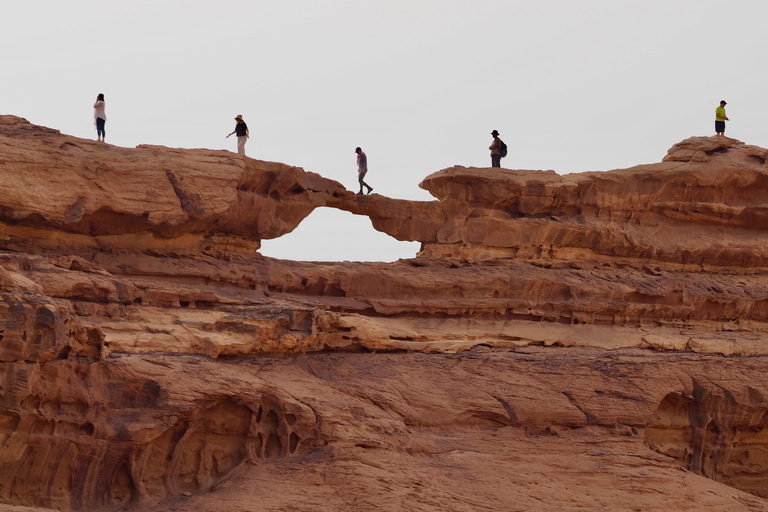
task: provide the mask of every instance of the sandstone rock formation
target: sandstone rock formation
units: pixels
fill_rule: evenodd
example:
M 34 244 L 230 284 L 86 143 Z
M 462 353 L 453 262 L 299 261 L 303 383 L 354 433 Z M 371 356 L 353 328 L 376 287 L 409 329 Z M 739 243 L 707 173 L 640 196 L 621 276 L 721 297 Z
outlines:
M 430 175 L 422 184 L 437 200 L 417 202 L 354 194 L 335 182 L 291 166 L 239 157 L 226 151 L 177 150 L 154 146 L 125 149 L 74 138 L 12 116 L 0 116 L 0 330 L 0 510 L 288 510 L 574 510 L 756 511 L 768 509 L 768 342 L 768 246 L 764 240 L 768 186 L 765 150 L 727 138 L 691 138 L 674 146 L 661 163 L 614 171 L 561 176 L 551 172 L 453 168 Z M 393 263 L 317 263 L 274 260 L 259 255 L 260 240 L 288 233 L 319 205 L 369 216 L 373 227 L 401 240 L 421 241 L 418 257 Z

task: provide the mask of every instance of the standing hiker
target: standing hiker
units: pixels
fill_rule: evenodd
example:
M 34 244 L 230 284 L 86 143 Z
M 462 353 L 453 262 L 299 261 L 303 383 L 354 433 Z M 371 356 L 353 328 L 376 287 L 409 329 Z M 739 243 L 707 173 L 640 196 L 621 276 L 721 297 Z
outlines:
M 97 100 L 94 105 L 94 117 L 97 130 L 97 141 L 101 142 L 105 142 L 105 123 L 107 118 L 105 112 L 105 106 L 104 95 L 105 94 L 101 93 L 97 95 Z
M 237 123 L 234 131 L 227 135 L 226 138 L 230 137 L 233 134 L 237 133 L 237 150 L 238 154 L 245 156 L 245 144 L 249 136 L 249 131 L 247 126 L 243 119 L 242 115 L 238 115 L 235 119 Z
M 373 189 L 363 180 L 368 170 L 367 165 L 367 159 L 366 154 L 362 151 L 360 147 L 357 147 L 355 151 L 357 154 L 358 176 L 358 180 L 360 185 L 360 189 L 358 195 L 363 195 L 363 186 L 367 187 L 368 191 L 367 193 L 370 194 Z
M 716 108 L 716 118 L 715 125 L 716 135 L 720 136 L 724 136 L 725 128 L 725 121 L 729 120 L 726 115 L 725 106 L 727 104 L 725 100 L 721 100 L 719 107 Z
M 497 130 L 493 130 L 491 133 L 494 139 L 489 149 L 491 151 L 491 155 L 492 167 L 500 167 L 501 158 L 506 156 L 507 148 L 503 141 L 499 137 L 499 133 Z

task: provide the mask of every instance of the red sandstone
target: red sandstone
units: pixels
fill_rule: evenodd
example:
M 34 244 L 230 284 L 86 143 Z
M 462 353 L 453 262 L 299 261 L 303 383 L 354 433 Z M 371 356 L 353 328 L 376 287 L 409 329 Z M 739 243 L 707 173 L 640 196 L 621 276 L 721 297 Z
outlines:
M 74 138 L 11 116 L 0 116 L 0 309 L 0 511 L 133 509 L 150 511 L 279 510 L 475 510 L 755 511 L 768 509 L 768 342 L 768 248 L 766 244 L 767 150 L 726 138 L 692 138 L 675 145 L 660 163 L 607 172 L 560 176 L 554 172 L 453 168 L 430 175 L 421 183 L 436 201 L 416 202 L 353 194 L 335 182 L 291 166 L 242 158 L 225 151 L 177 150 L 153 146 L 124 149 Z M 393 263 L 315 263 L 274 260 L 259 255 L 260 240 L 287 234 L 319 205 L 369 216 L 374 227 L 398 239 L 423 242 L 418 257 Z

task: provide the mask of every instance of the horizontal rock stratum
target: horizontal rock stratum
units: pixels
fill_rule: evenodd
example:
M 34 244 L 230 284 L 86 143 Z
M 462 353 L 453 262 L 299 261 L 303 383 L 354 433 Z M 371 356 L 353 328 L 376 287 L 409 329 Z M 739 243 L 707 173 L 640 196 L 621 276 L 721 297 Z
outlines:
M 0 500 L 0 510 L 306 511 L 528 511 L 760 511 L 768 509 L 768 208 L 767 150 L 724 137 L 694 137 L 674 145 L 660 163 L 619 170 L 561 176 L 551 171 L 450 168 L 430 175 L 420 184 L 437 199 L 423 202 L 353 194 L 338 183 L 289 165 L 243 158 L 229 152 L 142 146 L 126 149 L 71 137 L 13 116 L 0 116 Z M 259 255 L 260 240 L 286 235 L 320 205 L 370 217 L 373 227 L 398 239 L 422 242 L 416 258 L 390 263 L 317 263 L 276 260 Z

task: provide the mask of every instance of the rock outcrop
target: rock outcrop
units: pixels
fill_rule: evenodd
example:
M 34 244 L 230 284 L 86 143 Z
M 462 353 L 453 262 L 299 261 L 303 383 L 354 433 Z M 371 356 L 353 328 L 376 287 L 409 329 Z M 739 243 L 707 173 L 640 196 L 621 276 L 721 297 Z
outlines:
M 42 506 L 59 510 L 585 510 L 765 510 L 768 506 L 768 341 L 768 246 L 765 239 L 768 189 L 767 150 L 724 137 L 692 138 L 675 145 L 661 163 L 620 170 L 559 176 L 555 172 L 452 168 L 429 175 L 422 184 L 437 200 L 420 202 L 353 194 L 338 183 L 291 166 L 243 158 L 225 151 L 182 150 L 151 146 L 126 149 L 74 138 L 11 116 L 0 116 L 0 309 L 0 511 Z M 398 239 L 422 242 L 418 257 L 393 263 L 317 263 L 274 260 L 259 255 L 260 240 L 287 234 L 319 205 L 370 217 L 373 227 Z

